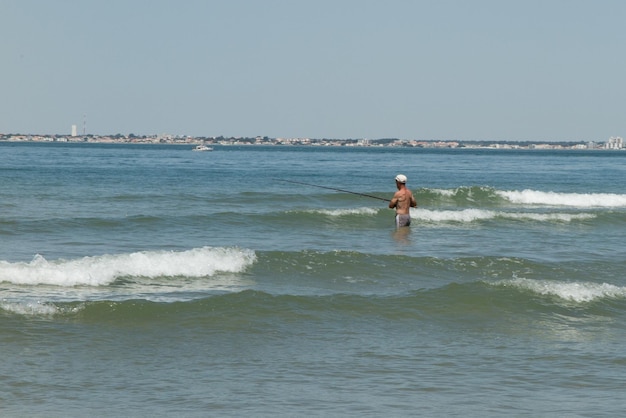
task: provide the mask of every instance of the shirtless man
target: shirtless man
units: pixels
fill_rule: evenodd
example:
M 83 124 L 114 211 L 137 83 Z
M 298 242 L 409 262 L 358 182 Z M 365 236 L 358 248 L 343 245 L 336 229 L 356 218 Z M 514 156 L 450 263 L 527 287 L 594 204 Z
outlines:
M 410 213 L 410 207 L 417 207 L 417 203 L 411 191 L 406 186 L 407 178 L 404 174 L 399 174 L 395 177 L 396 185 L 398 190 L 394 195 L 389 204 L 389 208 L 395 208 L 396 212 L 396 226 L 398 227 L 409 226 L 411 222 Z

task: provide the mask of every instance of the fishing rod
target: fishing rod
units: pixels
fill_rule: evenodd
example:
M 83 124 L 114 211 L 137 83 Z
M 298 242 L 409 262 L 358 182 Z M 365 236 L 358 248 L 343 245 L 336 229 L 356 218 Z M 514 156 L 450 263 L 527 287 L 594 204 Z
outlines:
M 309 186 L 315 187 L 337 191 L 346 193 L 353 194 L 365 197 L 368 197 L 388 202 L 391 200 L 371 195 L 367 194 L 350 191 L 337 188 L 328 187 L 324 186 L 307 183 L 303 182 L 288 180 L 278 179 L 274 179 L 274 180 L 291 183 Z

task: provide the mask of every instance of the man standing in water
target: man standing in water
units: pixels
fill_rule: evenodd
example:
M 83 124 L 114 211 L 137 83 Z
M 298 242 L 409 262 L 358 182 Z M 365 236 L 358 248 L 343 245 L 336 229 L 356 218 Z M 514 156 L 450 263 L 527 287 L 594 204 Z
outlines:
M 411 222 L 410 213 L 410 207 L 417 207 L 417 203 L 411 191 L 406 186 L 407 178 L 404 174 L 399 174 L 395 177 L 396 185 L 398 190 L 394 195 L 389 204 L 389 208 L 395 208 L 396 212 L 396 226 L 398 227 L 409 226 Z

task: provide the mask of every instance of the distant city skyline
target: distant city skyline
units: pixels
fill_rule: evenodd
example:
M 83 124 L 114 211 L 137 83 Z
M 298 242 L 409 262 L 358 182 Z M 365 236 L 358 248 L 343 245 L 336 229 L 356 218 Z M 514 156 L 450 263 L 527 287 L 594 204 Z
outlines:
M 380 139 L 341 139 L 319 138 L 271 138 L 266 136 L 248 137 L 202 137 L 163 135 L 123 135 L 119 134 L 106 136 L 90 135 L 23 135 L 0 134 L 0 142 L 21 142 L 92 143 L 127 144 L 195 144 L 199 147 L 204 147 L 208 145 L 267 145 L 290 146 L 326 146 L 351 147 L 457 148 L 528 149 L 575 150 L 625 150 L 622 137 L 611 137 L 606 141 L 557 141 L 553 142 L 531 141 L 439 141 L 435 140 L 425 141 L 392 138 Z
M 326 137 L 320 138 L 296 136 L 298 137 L 271 137 L 264 135 L 254 135 L 250 136 L 234 135 L 227 136 L 203 135 L 194 136 L 168 133 L 154 134 L 131 133 L 125 134 L 120 133 L 112 134 L 97 134 L 85 133 L 79 134 L 77 131 L 77 125 L 71 125 L 69 134 L 65 133 L 4 133 L 0 132 L 0 140 L 12 140 L 9 138 L 23 138 L 27 137 L 40 138 L 61 138 L 67 136 L 80 139 L 80 137 L 101 138 L 134 138 L 177 139 L 186 138 L 193 141 L 197 140 L 222 138 L 233 139 L 251 139 L 253 138 L 267 140 L 311 140 L 318 141 L 322 140 L 339 141 L 381 141 L 428 142 L 482 142 L 525 143 L 557 143 L 561 142 L 574 143 L 606 143 L 608 148 L 622 148 L 623 140 L 621 136 L 613 136 L 603 139 L 591 139 L 560 141 L 542 140 L 482 140 L 478 139 L 472 140 L 466 140 L 455 138 L 451 138 L 443 140 L 439 139 L 428 139 L 406 138 L 389 137 L 385 138 L 334 138 Z
M 622 53 L 626 38 L 626 1 L 532 0 L 503 2 L 496 0 L 443 0 L 439 2 L 415 0 L 265 1 L 157 0 L 54 2 L 43 0 L 3 0 L 0 5 L 4 23 L 0 27 L 3 76 L 0 80 L 0 133 L 65 134 L 76 124 L 76 134 L 113 135 L 148 135 L 168 133 L 193 136 L 296 137 L 349 139 L 354 138 L 393 138 L 423 140 L 560 141 L 602 141 L 626 134 L 626 54 Z

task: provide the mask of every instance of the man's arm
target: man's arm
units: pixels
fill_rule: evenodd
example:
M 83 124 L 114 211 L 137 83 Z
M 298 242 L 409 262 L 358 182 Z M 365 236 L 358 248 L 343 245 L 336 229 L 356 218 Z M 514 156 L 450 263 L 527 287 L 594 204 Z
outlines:
M 400 193 L 396 192 L 390 202 L 388 207 L 392 209 L 397 207 L 399 200 L 399 194 Z

